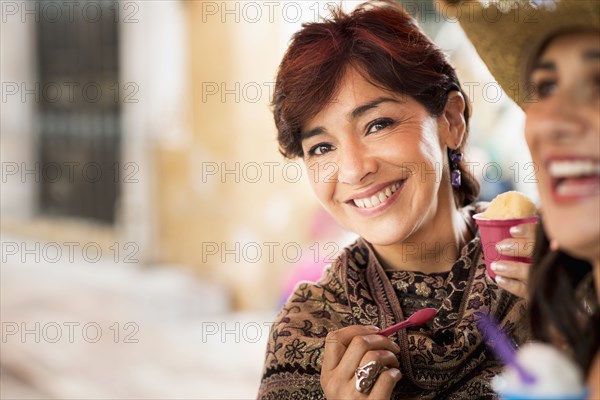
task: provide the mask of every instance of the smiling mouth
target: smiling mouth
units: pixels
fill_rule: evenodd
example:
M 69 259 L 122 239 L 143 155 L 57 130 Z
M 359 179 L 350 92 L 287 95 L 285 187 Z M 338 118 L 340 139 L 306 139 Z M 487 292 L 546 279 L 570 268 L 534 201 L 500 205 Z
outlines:
M 404 180 L 392 183 L 378 192 L 368 197 L 352 199 L 349 203 L 359 208 L 364 209 L 369 209 L 377 207 L 386 202 L 403 184 L 406 181 Z
M 552 189 L 552 193 L 556 201 L 564 201 L 575 200 L 596 195 L 600 193 L 600 161 L 596 159 L 571 159 L 569 160 L 556 160 L 550 161 L 547 165 L 548 172 L 551 178 Z

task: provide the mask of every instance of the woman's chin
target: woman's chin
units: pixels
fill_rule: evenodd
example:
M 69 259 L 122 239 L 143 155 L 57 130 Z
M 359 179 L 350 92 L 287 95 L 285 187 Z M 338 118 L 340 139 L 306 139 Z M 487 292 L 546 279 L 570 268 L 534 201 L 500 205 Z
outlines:
M 375 246 L 388 246 L 396 244 L 402 242 L 406 239 L 406 235 L 394 232 L 387 232 L 384 230 L 375 232 L 371 230 L 367 232 L 363 231 L 358 233 L 362 238 L 371 244 Z
M 558 206 L 553 204 L 544 208 L 542 212 L 544 221 L 544 225 L 549 237 L 557 242 L 560 248 L 575 256 L 584 254 L 589 255 L 600 250 L 600 201 L 593 201 L 585 203 L 581 203 L 577 206 Z
M 559 241 L 559 249 L 574 257 L 593 263 L 600 259 L 600 237 L 596 236 L 593 242 L 591 241 L 589 236 L 586 238 L 580 238 L 583 240 L 577 240 L 578 238 L 571 239 L 563 243 Z
M 567 227 L 564 227 L 561 232 L 554 234 L 550 233 L 550 237 L 557 242 L 560 250 L 565 252 L 574 257 L 592 262 L 596 260 L 600 259 L 600 233 L 597 228 L 592 231 L 582 229 L 581 224 L 578 230 L 572 230 Z

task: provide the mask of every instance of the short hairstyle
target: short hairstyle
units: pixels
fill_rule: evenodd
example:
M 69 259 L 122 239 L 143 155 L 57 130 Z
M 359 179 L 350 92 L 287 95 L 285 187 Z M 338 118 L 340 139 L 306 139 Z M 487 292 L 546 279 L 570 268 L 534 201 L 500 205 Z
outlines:
M 371 83 L 384 89 L 410 96 L 427 109 L 430 114 L 437 117 L 444 111 L 450 91 L 460 91 L 465 99 L 464 117 L 468 127 L 470 110 L 468 98 L 462 89 L 454 68 L 450 65 L 444 53 L 424 34 L 415 21 L 407 12 L 391 1 L 378 1 L 359 5 L 352 13 L 345 13 L 340 8 L 332 9 L 332 17 L 324 21 L 304 24 L 301 30 L 295 33 L 279 67 L 272 102 L 280 152 L 287 158 L 302 157 L 301 126 L 317 114 L 330 101 L 348 68 L 353 67 Z M 463 206 L 475 201 L 479 193 L 479 184 L 466 167 L 464 159 L 458 166 L 462 175 L 462 186 L 454 191 L 457 204 Z M 467 130 L 461 148 L 469 136 Z

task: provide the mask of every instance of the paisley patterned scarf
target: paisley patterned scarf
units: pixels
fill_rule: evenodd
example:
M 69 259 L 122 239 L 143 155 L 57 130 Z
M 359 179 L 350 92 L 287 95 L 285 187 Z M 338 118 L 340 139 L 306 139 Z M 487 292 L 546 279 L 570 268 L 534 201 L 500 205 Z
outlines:
M 487 277 L 479 237 L 475 238 L 462 248 L 461 255 L 449 272 L 430 274 L 406 271 L 385 271 L 379 263 L 371 246 L 361 238 L 349 246 L 327 270 L 318 283 L 301 283 L 290 297 L 272 326 L 258 399 L 325 399 L 319 380 L 326 335 L 331 331 L 354 324 L 373 325 L 383 328 L 401 321 L 420 308 L 434 307 L 439 310 L 437 316 L 427 324 L 401 331 L 392 337 L 400 347 L 399 361 L 403 377 L 394 390 L 392 399 L 497 399 L 490 387 L 490 378 L 500 371 L 501 365 L 486 349 L 474 319 L 474 313 L 482 312 L 493 316 L 518 345 L 529 337 L 525 315 L 525 302 L 500 288 Z M 469 215 L 475 213 L 472 207 L 467 210 Z

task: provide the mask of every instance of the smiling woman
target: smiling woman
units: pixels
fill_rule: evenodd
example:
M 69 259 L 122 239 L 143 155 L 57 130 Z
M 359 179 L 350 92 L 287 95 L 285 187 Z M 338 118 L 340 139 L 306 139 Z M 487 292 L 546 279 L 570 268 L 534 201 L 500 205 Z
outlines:
M 301 157 L 309 173 L 310 185 L 323 206 L 343 226 L 361 237 L 342 252 L 317 283 L 301 283 L 290 297 L 273 325 L 259 395 L 260 399 L 323 398 L 335 399 L 394 398 L 413 399 L 496 398 L 488 384 L 501 365 L 487 353 L 474 318 L 476 311 L 493 315 L 518 344 L 526 338 L 523 303 L 486 277 L 479 236 L 471 216 L 482 209 L 475 203 L 479 187 L 467 170 L 461 156 L 468 132 L 469 108 L 454 69 L 448 63 L 443 53 L 424 35 L 410 16 L 391 1 L 361 5 L 349 15 L 337 9 L 330 20 L 305 25 L 294 37 L 279 68 L 273 100 L 280 150 L 288 158 Z M 379 334 L 380 330 L 404 320 L 423 308 L 436 308 L 437 316 L 425 324 L 400 331 L 389 338 Z
M 536 240 L 536 255 L 529 278 L 530 312 L 533 338 L 552 344 L 574 360 L 587 376 L 589 399 L 600 399 L 600 55 L 600 3 L 596 0 L 509 1 L 505 10 L 496 9 L 497 5 L 455 0 L 447 0 L 449 8 L 457 8 L 455 14 L 483 60 L 500 84 L 526 114 L 525 136 L 536 168 L 537 185 L 542 205 L 542 221 Z M 542 363 L 534 359 L 538 371 L 557 381 L 568 372 L 560 364 Z M 520 15 L 534 15 L 535 23 L 517 18 Z M 493 23 L 483 18 L 484 13 L 497 16 Z M 555 398 L 558 393 L 544 393 Z M 466 9 L 470 12 L 469 18 L 464 17 Z
M 565 341 L 569 351 L 588 376 L 590 399 L 600 398 L 600 113 L 600 31 L 587 30 L 558 35 L 549 39 L 536 58 L 528 77 L 535 88 L 536 101 L 526 107 L 526 127 L 525 134 L 534 162 L 541 167 L 537 170 L 538 186 L 543 206 L 545 233 L 540 229 L 541 239 L 538 244 L 538 260 L 531 273 L 531 302 L 532 330 L 536 338 L 562 346 Z M 554 241 L 553 249 L 549 249 L 548 237 Z
M 425 107 L 409 96 L 378 87 L 368 81 L 355 68 L 348 68 L 344 73 L 338 91 L 319 113 L 306 122 L 305 134 L 301 134 L 304 160 L 310 172 L 310 183 L 321 203 L 341 225 L 358 234 L 373 245 L 383 266 L 393 269 L 415 269 L 427 272 L 443 272 L 449 270 L 458 255 L 458 244 L 466 240 L 469 234 L 464 219 L 457 215 L 449 179 L 449 170 L 445 167 L 444 149 L 456 147 L 462 141 L 465 131 L 465 121 L 461 111 L 465 108 L 463 96 L 458 92 L 451 92 L 445 112 L 440 117 L 432 116 Z M 433 250 L 431 259 L 418 252 L 409 255 L 397 248 L 408 243 L 423 244 L 433 249 L 437 244 L 449 254 L 442 261 Z M 320 179 L 323 169 L 335 164 L 335 172 L 326 180 Z M 400 254 L 404 254 L 404 260 L 398 259 Z

